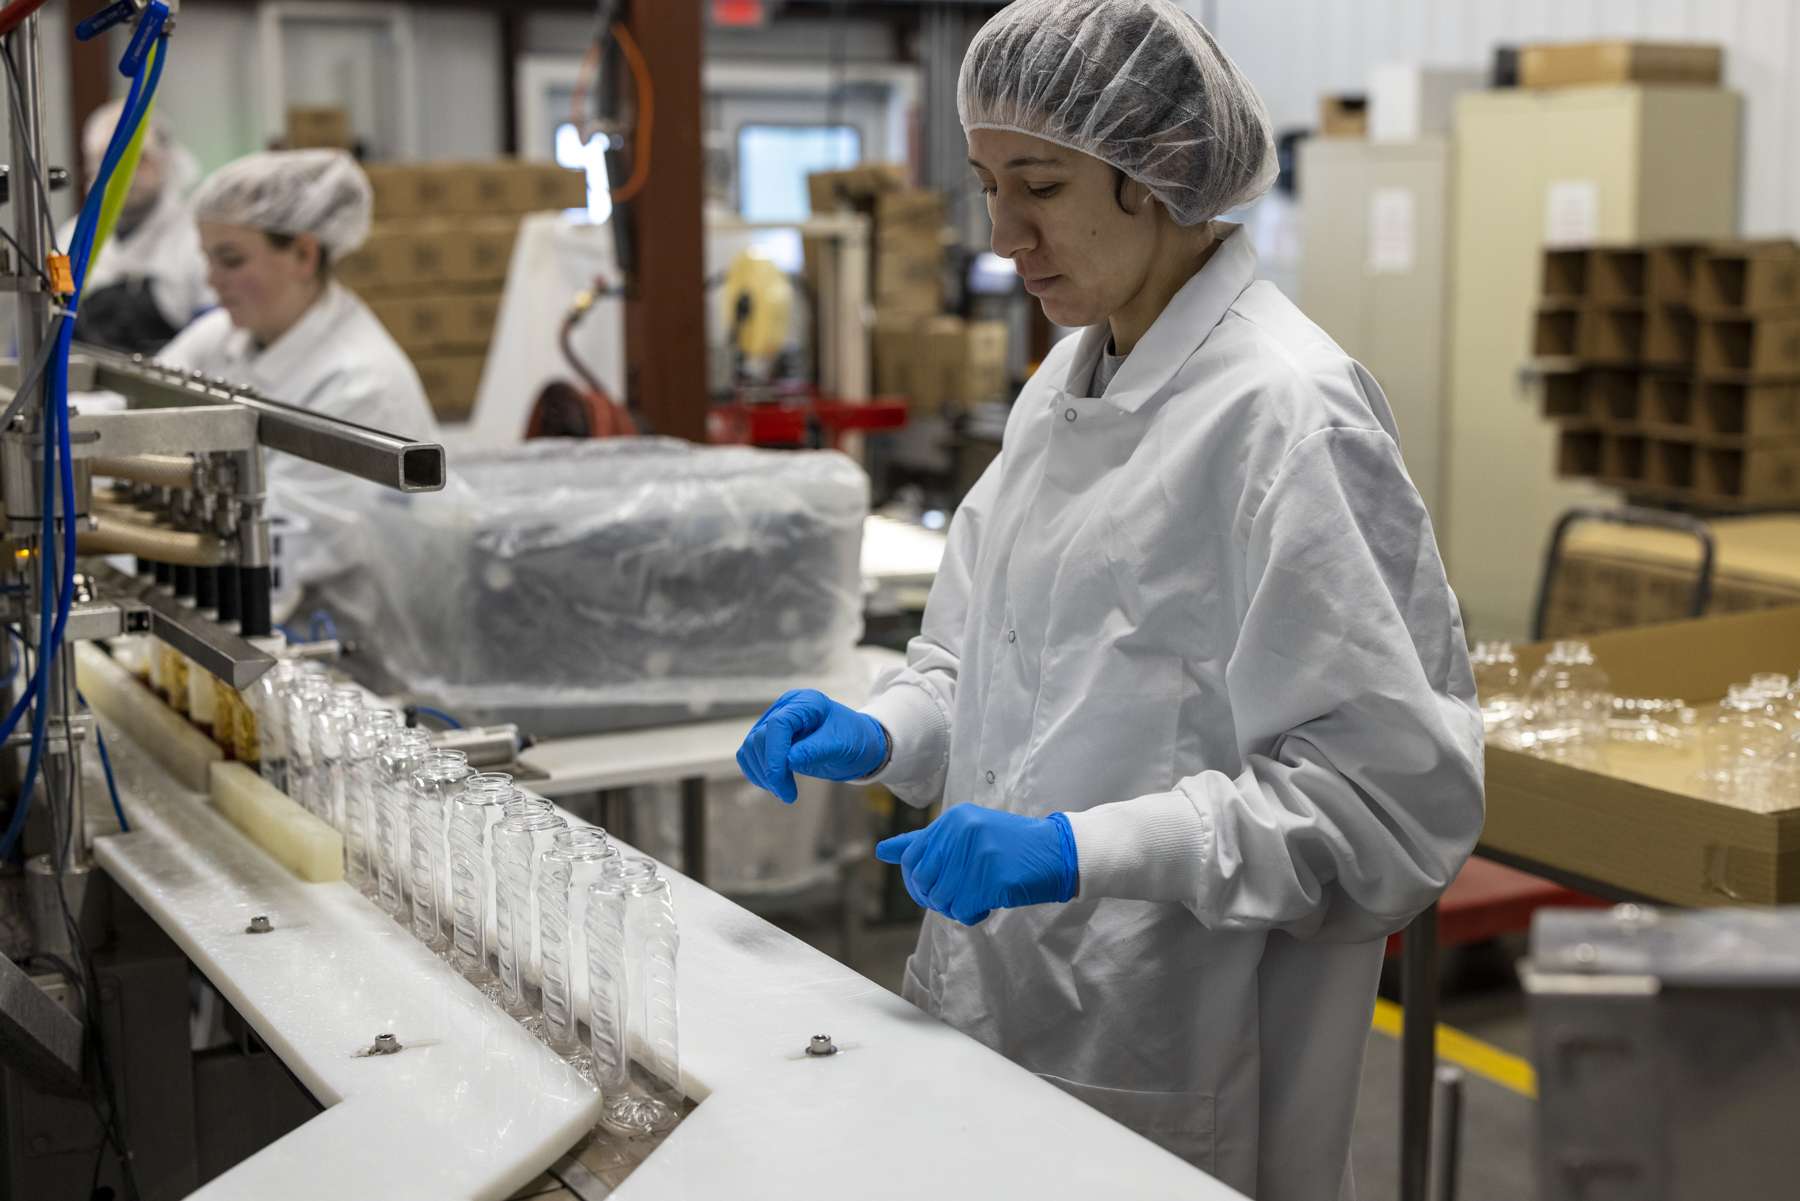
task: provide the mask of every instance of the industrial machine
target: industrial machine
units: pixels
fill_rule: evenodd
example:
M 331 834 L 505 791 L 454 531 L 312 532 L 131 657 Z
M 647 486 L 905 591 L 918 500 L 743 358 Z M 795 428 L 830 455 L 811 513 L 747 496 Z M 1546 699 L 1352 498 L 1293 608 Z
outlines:
M 265 453 L 289 454 L 404 493 L 440 489 L 445 475 L 443 449 L 317 415 L 217 379 L 200 378 L 72 341 L 85 272 L 129 184 L 145 120 L 171 53 L 174 7 L 159 0 L 119 0 L 76 27 L 84 39 L 129 22 L 133 35 L 118 68 L 131 84 L 126 105 L 69 247 L 54 245 L 41 110 L 42 80 L 35 0 L 0 9 L 0 55 L 12 101 L 10 248 L 0 272 L 17 297 L 18 359 L 0 369 L 0 496 L 5 508 L 5 555 L 0 564 L 0 677 L 6 677 L 9 702 L 0 741 L 21 755 L 0 773 L 0 863 L 25 850 L 24 894 L 29 944 L 23 962 L 51 967 L 75 1002 L 66 1008 L 7 956 L 0 956 L 0 1064 L 43 1088 L 86 1099 L 125 1159 L 118 1128 L 118 1102 L 98 1024 L 103 1010 L 90 945 L 108 902 L 89 855 L 85 760 L 104 747 L 75 687 L 74 644 L 148 634 L 236 691 L 247 688 L 271 667 L 271 543 L 264 485 Z M 19 1162 L 5 1156 L 22 1196 L 71 1195 L 25 1188 Z M 99 557 L 135 555 L 135 575 Z M 124 398 L 101 404 L 84 399 L 95 392 Z M 25 1105 L 9 1085 L 6 1109 Z

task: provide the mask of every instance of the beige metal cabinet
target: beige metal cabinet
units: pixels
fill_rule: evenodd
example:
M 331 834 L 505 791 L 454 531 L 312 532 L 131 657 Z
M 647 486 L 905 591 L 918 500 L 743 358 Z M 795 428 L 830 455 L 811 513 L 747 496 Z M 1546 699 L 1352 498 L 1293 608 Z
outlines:
M 1730 236 L 1738 210 L 1740 103 L 1736 94 L 1712 88 L 1627 86 L 1540 92 L 1511 91 L 1467 94 L 1458 102 L 1454 175 L 1446 489 L 1439 539 L 1471 628 L 1482 637 L 1517 637 L 1526 633 L 1543 550 L 1555 516 L 1572 505 L 1613 499 L 1606 490 L 1556 480 L 1553 459 L 1555 431 L 1539 414 L 1536 390 L 1521 385 L 1520 370 L 1529 360 L 1542 251 L 1547 239 L 1604 243 Z
M 1357 140 L 1311 138 L 1301 146 L 1299 165 L 1301 245 L 1299 303 L 1304 311 L 1377 378 L 1393 410 L 1407 468 L 1435 521 L 1441 521 L 1443 432 L 1450 148 L 1443 138 L 1403 144 L 1374 144 Z

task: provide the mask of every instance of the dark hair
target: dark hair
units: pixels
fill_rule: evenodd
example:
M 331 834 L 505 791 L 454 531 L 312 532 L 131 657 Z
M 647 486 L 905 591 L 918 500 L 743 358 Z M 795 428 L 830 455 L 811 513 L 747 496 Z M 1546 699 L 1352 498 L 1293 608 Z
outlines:
M 328 249 L 315 238 L 319 256 L 315 274 L 315 279 L 324 280 L 330 275 L 330 258 Z M 272 246 L 279 250 L 290 249 L 295 243 L 298 236 L 268 231 L 263 231 L 265 237 Z

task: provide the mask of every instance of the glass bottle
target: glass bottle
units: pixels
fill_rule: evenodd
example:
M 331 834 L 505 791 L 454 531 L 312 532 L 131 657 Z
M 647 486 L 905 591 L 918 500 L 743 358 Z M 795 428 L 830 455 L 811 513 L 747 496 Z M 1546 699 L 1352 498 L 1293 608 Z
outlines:
M 585 921 L 588 951 L 590 1045 L 595 1081 L 602 1095 L 604 1125 L 628 1135 L 664 1130 L 677 1120 L 681 1110 L 676 963 L 679 941 L 669 886 L 648 859 L 613 860 L 592 889 Z
M 365 700 L 362 690 L 354 687 L 339 687 L 331 690 L 325 706 L 314 715 L 310 735 L 315 761 L 315 790 L 321 811 L 319 815 L 342 834 L 346 832 L 345 778 L 342 771 L 346 735 L 363 717 Z
M 412 927 L 415 937 L 435 951 L 446 954 L 449 948 L 450 881 L 448 867 L 448 818 L 453 795 L 461 789 L 462 782 L 470 773 L 466 754 L 460 750 L 427 750 L 412 775 L 410 825 L 409 829 Z
M 1777 811 L 1800 807 L 1800 735 L 1790 730 L 1785 739 L 1783 749 L 1773 762 L 1769 782 L 1768 811 Z
M 186 656 L 165 643 L 162 647 L 163 655 L 161 673 L 161 679 L 166 702 L 185 717 L 189 712 L 189 666 Z
M 1511 643 L 1504 641 L 1478 642 L 1470 657 L 1487 734 L 1493 735 L 1509 728 L 1518 720 L 1524 708 L 1523 683 L 1517 660 Z
M 280 791 L 287 794 L 287 746 L 284 721 L 287 690 L 291 688 L 301 673 L 300 665 L 293 660 L 283 659 L 256 681 L 243 696 L 253 722 L 258 768 L 263 778 Z
M 344 737 L 342 772 L 344 781 L 346 877 L 350 884 L 372 898 L 377 893 L 376 876 L 372 852 L 375 845 L 375 758 L 383 738 L 400 727 L 398 715 L 390 709 L 366 710 L 359 720 L 351 725 Z
M 500 993 L 499 1002 L 506 1011 L 535 1032 L 541 1027 L 541 961 L 539 957 L 536 874 L 545 851 L 551 846 L 555 833 L 568 827 L 565 819 L 546 808 L 519 806 L 502 818 L 494 830 L 490 857 L 496 884 L 496 926 Z
M 429 748 L 429 735 L 420 729 L 398 728 L 383 738 L 375 757 L 374 811 L 376 835 L 373 847 L 377 885 L 377 903 L 398 921 L 410 920 L 408 874 L 410 843 L 410 777 Z
M 541 863 L 538 882 L 539 942 L 542 973 L 543 1037 L 553 1051 L 579 1065 L 588 1058 L 580 1037 L 578 1017 L 587 982 L 585 923 L 590 888 L 597 883 L 607 864 L 620 856 L 602 828 L 589 826 L 557 831 Z
M 451 960 L 465 978 L 480 987 L 496 981 L 488 957 L 494 945 L 495 903 L 493 877 L 487 856 L 493 827 L 505 816 L 505 805 L 513 792 L 511 776 L 504 773 L 479 773 L 466 778 L 452 805 L 449 835 L 449 867 L 451 886 Z
M 1702 752 L 1706 781 L 1714 797 L 1752 808 L 1764 807 L 1769 800 L 1772 761 L 1786 749 L 1782 725 L 1767 716 L 1761 693 L 1746 685 L 1733 685 L 1703 735 Z
M 1531 745 L 1540 752 L 1557 758 L 1585 758 L 1604 742 L 1612 699 L 1610 681 L 1596 661 L 1587 642 L 1571 640 L 1556 642 L 1542 666 L 1533 675 L 1528 692 Z
M 319 811 L 312 781 L 313 757 L 310 735 L 313 715 L 323 708 L 329 699 L 331 685 L 323 675 L 303 672 L 288 691 L 286 707 L 286 736 L 288 755 L 288 796 L 317 815 Z

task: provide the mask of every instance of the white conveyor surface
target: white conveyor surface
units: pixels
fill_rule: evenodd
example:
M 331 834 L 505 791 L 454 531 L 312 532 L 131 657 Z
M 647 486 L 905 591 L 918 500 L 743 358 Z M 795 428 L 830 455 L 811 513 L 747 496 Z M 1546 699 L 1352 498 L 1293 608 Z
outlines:
M 100 863 L 194 960 L 328 1110 L 199 1191 L 202 1201 L 393 1201 L 504 1198 L 571 1147 L 593 1122 L 597 1099 L 569 1070 L 346 884 L 301 884 L 215 813 L 204 797 L 181 788 L 122 735 L 110 739 L 133 831 L 96 842 Z M 908 1201 L 947 1196 L 1026 1201 L 1091 1201 L 1092 1197 L 1243 1201 L 1242 1196 L 868 980 L 678 873 L 669 873 L 681 930 L 679 993 L 684 1082 L 699 1105 L 613 1194 L 622 1201 L 704 1201 L 711 1198 L 780 1197 L 795 1201 Z M 356 1058 L 354 1052 L 384 1030 L 413 1045 L 395 1057 Z M 830 1033 L 842 1052 L 814 1059 L 802 1050 L 816 1033 Z M 246 935 L 249 917 L 269 914 L 274 933 Z
M 548 740 L 533 744 L 518 756 L 519 765 L 543 776 L 520 781 L 542 795 L 553 799 L 586 792 L 695 779 L 731 778 L 740 774 L 735 755 L 756 718 L 753 714 L 722 719 Z M 814 685 L 847 704 L 861 704 L 879 673 L 905 665 L 903 654 L 879 648 L 864 647 L 857 650 L 858 676 L 853 680 L 820 680 Z

